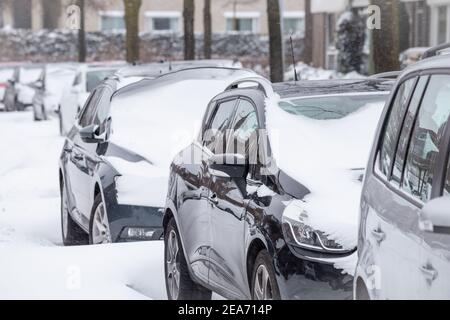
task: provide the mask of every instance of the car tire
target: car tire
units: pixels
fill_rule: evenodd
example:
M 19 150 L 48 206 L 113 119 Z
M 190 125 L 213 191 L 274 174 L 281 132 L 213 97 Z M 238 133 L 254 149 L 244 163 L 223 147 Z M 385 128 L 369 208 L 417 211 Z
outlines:
M 89 243 L 92 245 L 107 244 L 112 243 L 111 235 L 110 230 L 109 223 L 105 206 L 102 196 L 100 193 L 95 197 L 91 215 L 89 230 Z
M 59 131 L 61 136 L 65 136 L 65 135 L 63 127 L 62 119 L 61 110 L 61 106 L 59 106 L 58 116 L 59 122 Z
M 276 280 L 275 273 L 273 266 L 273 259 L 269 254 L 267 250 L 262 250 L 257 256 L 254 264 L 252 276 L 251 287 L 252 300 L 281 300 L 281 297 L 278 285 Z
M 169 222 L 165 231 L 164 240 L 165 245 L 164 250 L 165 280 L 168 300 L 211 300 L 213 292 L 192 281 L 184 254 L 182 245 L 176 225 L 175 220 L 172 218 Z
M 66 194 L 65 188 L 63 183 L 61 189 L 61 229 L 63 242 L 64 246 L 69 246 L 84 245 L 88 244 L 88 237 L 87 233 L 83 231 L 79 225 L 74 221 L 70 214 L 68 210 Z

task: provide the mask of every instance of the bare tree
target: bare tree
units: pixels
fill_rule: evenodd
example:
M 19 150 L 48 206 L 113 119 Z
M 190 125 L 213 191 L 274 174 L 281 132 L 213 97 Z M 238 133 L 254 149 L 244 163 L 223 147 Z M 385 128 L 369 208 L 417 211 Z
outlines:
M 302 57 L 303 62 L 307 64 L 311 64 L 313 61 L 313 18 L 311 10 L 311 1 L 313 0 L 305 0 L 305 26 L 304 45 Z
M 212 32 L 212 28 L 211 7 L 211 0 L 204 0 L 203 22 L 204 26 L 204 58 L 207 59 L 211 59 L 211 52 Z
M 82 63 L 87 61 L 86 60 L 87 53 L 86 44 L 85 23 L 85 0 L 76 0 L 76 4 L 79 6 L 81 15 L 80 18 L 80 28 L 78 31 L 78 61 Z
M 281 24 L 280 5 L 279 0 L 267 0 L 267 9 L 269 30 L 270 46 L 270 74 L 272 82 L 282 82 L 284 79 L 283 47 L 282 29 Z
M 185 60 L 195 60 L 195 42 L 194 25 L 194 21 L 195 7 L 194 0 L 184 0 L 183 12 L 184 22 L 184 56 Z
M 399 61 L 399 0 L 371 0 L 371 4 L 378 6 L 381 10 L 381 28 L 373 30 L 372 37 L 372 56 L 374 72 L 379 73 L 397 70 L 400 68 Z
M 142 0 L 124 0 L 125 14 L 126 36 L 126 58 L 127 62 L 132 63 L 139 61 L 140 57 L 140 49 L 139 26 L 139 14 L 142 3 Z
M 0 28 L 3 28 L 4 24 L 3 18 L 4 4 L 4 0 L 0 0 Z

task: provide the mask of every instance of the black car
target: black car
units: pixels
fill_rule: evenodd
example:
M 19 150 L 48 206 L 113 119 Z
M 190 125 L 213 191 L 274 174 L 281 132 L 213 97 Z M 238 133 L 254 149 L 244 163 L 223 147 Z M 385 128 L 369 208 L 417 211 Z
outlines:
M 156 69 L 147 67 L 149 78 L 145 77 L 139 67 L 124 70 L 102 82 L 92 93 L 67 136 L 60 159 L 61 214 L 63 240 L 65 245 L 86 244 L 84 243 L 99 244 L 103 243 L 161 239 L 163 233 L 162 222 L 169 170 L 170 160 L 165 164 L 154 161 L 160 159 L 161 153 L 170 151 L 170 135 L 160 136 L 142 133 L 134 135 L 133 129 L 151 129 L 153 119 L 158 123 L 166 123 L 164 127 L 171 128 L 170 112 L 166 114 L 168 118 L 157 113 L 172 107 L 166 103 L 161 105 L 155 104 L 152 89 L 180 83 L 185 79 L 201 79 L 206 83 L 228 76 L 248 77 L 251 73 L 243 70 L 227 68 L 194 68 L 160 75 L 160 65 L 155 65 Z M 168 142 L 162 144 L 164 150 L 148 150 L 147 144 L 151 139 Z M 184 105 L 178 103 L 179 99 L 170 92 L 170 96 L 176 97 L 176 106 L 182 109 Z M 193 83 L 188 81 L 184 90 L 189 91 Z M 144 149 L 133 149 L 132 145 L 144 145 Z M 124 136 L 131 139 L 131 143 L 119 139 Z M 215 95 L 208 93 L 207 101 Z M 118 110 L 123 113 L 116 117 Z
M 231 299 L 351 299 L 353 273 L 356 262 L 357 218 L 363 168 L 374 131 L 393 82 L 385 79 L 317 81 L 305 81 L 272 85 L 267 80 L 255 78 L 237 82 L 211 101 L 205 114 L 199 138 L 176 156 L 172 164 L 164 221 L 166 286 L 169 299 L 210 299 L 212 291 Z M 287 162 L 294 165 L 285 169 L 286 162 L 277 155 L 274 138 L 267 133 L 276 116 L 280 119 L 281 126 L 288 130 L 303 130 L 297 123 L 306 126 L 300 135 L 287 136 Z M 325 211 L 325 228 L 319 228 L 321 220 L 315 219 L 324 205 L 333 209 L 328 220 Z M 317 181 L 324 181 L 330 193 L 322 194 L 316 189 Z M 322 164 L 330 160 L 344 166 L 331 169 Z M 295 152 L 299 140 L 307 144 L 311 139 L 314 143 Z M 347 139 L 333 140 L 337 136 L 354 137 L 355 144 Z M 346 202 L 350 202 L 351 213 L 346 213 Z M 330 128 L 337 130 L 324 134 Z M 269 109 L 272 100 L 277 102 Z M 297 171 L 303 173 L 298 178 Z

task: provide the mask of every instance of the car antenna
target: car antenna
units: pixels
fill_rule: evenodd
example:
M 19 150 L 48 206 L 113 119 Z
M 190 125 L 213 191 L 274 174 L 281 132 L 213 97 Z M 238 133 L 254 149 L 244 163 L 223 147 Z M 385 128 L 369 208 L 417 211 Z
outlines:
M 298 83 L 299 79 L 296 68 L 296 64 L 294 52 L 294 49 L 292 35 L 291 33 L 290 40 L 291 51 L 293 66 L 295 76 L 294 78 L 296 83 L 297 81 Z

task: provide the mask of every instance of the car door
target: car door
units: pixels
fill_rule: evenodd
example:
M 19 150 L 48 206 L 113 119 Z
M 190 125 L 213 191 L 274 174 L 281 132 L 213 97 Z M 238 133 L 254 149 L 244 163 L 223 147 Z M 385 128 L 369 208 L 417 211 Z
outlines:
M 412 139 L 416 141 L 411 147 L 411 164 L 405 174 L 408 180 L 415 180 L 408 177 L 416 172 L 420 172 L 418 183 L 411 183 L 407 185 L 408 189 L 421 196 L 424 202 L 438 197 L 450 195 L 450 166 L 449 157 L 450 127 L 449 123 L 450 109 L 450 75 L 432 75 L 430 81 L 417 122 L 416 131 Z M 416 267 L 420 270 L 421 292 L 420 299 L 450 299 L 450 235 L 448 231 L 435 228 L 434 232 L 422 232 L 423 244 L 421 255 L 421 263 Z M 428 170 L 432 171 L 432 175 L 423 172 Z M 450 208 L 448 214 L 450 215 Z
M 81 223 L 86 226 L 89 220 L 93 201 L 92 186 L 92 180 L 93 172 L 98 161 L 96 151 L 98 144 L 94 143 L 87 143 L 82 140 L 79 131 L 93 123 L 96 110 L 105 88 L 98 88 L 91 96 L 75 125 L 76 130 L 72 130 L 68 137 L 71 142 L 69 161 L 68 165 L 69 177 L 76 210 L 74 216 L 78 218 Z
M 373 256 L 372 266 L 366 271 L 372 275 L 373 283 L 368 283 L 377 294 L 376 299 L 413 299 L 418 298 L 420 289 L 418 264 L 420 259 L 421 238 L 417 235 L 419 209 L 415 200 L 399 190 L 400 182 L 396 177 L 400 170 L 400 177 L 404 166 L 403 161 L 409 139 L 410 132 L 424 88 L 427 82 L 427 78 L 419 79 L 413 78 L 407 80 L 400 85 L 390 109 L 390 114 L 385 125 L 377 162 L 375 166 L 375 175 L 366 182 L 366 188 L 363 194 L 363 208 L 366 212 L 367 220 L 365 224 L 368 245 Z M 402 129 L 403 123 L 408 124 Z
M 209 107 L 204 120 L 203 128 L 200 143 L 196 142 L 192 144 L 189 148 L 183 151 L 182 161 L 175 161 L 173 168 L 177 173 L 179 177 L 177 185 L 178 203 L 178 215 L 180 232 L 183 238 L 183 243 L 186 254 L 189 258 L 190 265 L 196 276 L 206 283 L 209 281 L 209 260 L 211 245 L 212 234 L 210 216 L 210 207 L 208 199 L 209 195 L 209 183 L 210 177 L 207 167 L 207 160 L 212 154 L 212 149 L 214 149 L 215 137 L 209 133 L 228 127 L 237 99 L 232 100 L 219 103 L 213 102 Z M 185 160 L 184 153 L 188 159 L 191 155 L 197 155 L 195 161 Z
M 210 172 L 210 203 L 212 239 L 210 281 L 214 286 L 218 286 L 225 290 L 234 297 L 243 298 L 248 297 L 248 285 L 245 261 L 245 215 L 249 200 L 247 189 L 247 177 L 228 177 Z M 222 144 L 226 146 L 225 153 L 221 147 L 212 152 L 216 154 L 224 153 L 228 155 L 237 154 L 246 159 L 254 159 L 257 152 L 257 135 L 259 126 L 256 108 L 250 100 L 240 98 L 230 127 Z

